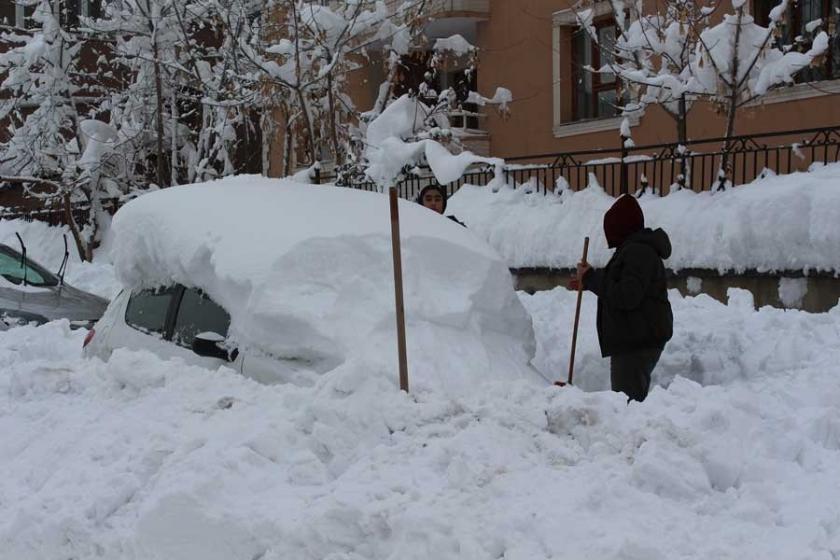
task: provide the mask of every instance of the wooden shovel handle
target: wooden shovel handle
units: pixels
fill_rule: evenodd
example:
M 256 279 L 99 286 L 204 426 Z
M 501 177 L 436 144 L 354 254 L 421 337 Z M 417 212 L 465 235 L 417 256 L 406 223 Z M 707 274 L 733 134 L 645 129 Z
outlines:
M 578 284 L 578 290 L 576 308 L 573 327 L 573 331 L 570 358 L 568 378 L 568 384 L 571 385 L 573 381 L 574 367 L 578 329 L 583 289 L 583 284 L 582 279 Z M 582 258 L 581 262 L 586 262 L 588 257 L 589 237 L 585 237 Z

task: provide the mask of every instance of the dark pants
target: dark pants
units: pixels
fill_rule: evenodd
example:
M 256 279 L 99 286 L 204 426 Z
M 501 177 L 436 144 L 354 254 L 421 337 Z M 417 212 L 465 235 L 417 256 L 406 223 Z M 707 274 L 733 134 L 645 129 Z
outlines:
M 651 374 L 661 355 L 662 350 L 642 350 L 634 353 L 612 356 L 610 365 L 612 390 L 625 393 L 630 400 L 643 401 L 648 394 L 651 378 Z

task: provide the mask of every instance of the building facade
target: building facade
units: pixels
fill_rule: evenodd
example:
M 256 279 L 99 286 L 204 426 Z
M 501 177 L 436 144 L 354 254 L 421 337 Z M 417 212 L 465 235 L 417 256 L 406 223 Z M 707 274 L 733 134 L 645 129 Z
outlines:
M 599 52 L 578 25 L 575 14 L 565 0 L 489 0 L 483 3 L 485 10 L 474 19 L 476 45 L 481 49 L 478 87 L 480 92 L 491 91 L 499 84 L 511 89 L 514 98 L 509 118 L 503 119 L 489 111 L 482 121 L 490 155 L 506 158 L 619 147 L 621 120 L 614 108 L 618 83 L 582 70 L 585 65 L 598 66 Z M 799 37 L 818 18 L 834 35 L 828 53 L 820 67 L 803 71 L 796 85 L 779 87 L 739 111 L 734 133 L 744 135 L 840 124 L 840 45 L 834 31 L 840 12 L 840 0 L 801 0 L 789 7 L 786 18 L 788 33 Z M 648 107 L 642 116 L 631 119 L 632 136 L 636 146 L 677 142 L 677 128 L 673 118 L 656 105 Z M 726 127 L 725 117 L 710 102 L 698 101 L 690 108 L 686 123 L 688 140 L 722 137 Z M 607 2 L 595 2 L 593 23 L 604 41 L 616 33 Z M 769 11 L 779 0 L 752 0 L 748 5 L 758 24 L 766 24 Z M 460 21 L 458 12 L 451 12 L 452 21 Z

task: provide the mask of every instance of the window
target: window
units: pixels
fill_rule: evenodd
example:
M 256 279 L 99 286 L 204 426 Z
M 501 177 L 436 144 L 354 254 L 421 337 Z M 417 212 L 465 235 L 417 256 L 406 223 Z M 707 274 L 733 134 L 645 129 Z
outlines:
M 16 6 L 9 0 L 0 0 L 0 24 L 11 26 L 15 25 L 16 21 Z
M 48 286 L 56 286 L 59 280 L 52 274 L 34 263 L 27 261 L 25 267 L 21 254 L 6 248 L 0 248 L 0 274 L 4 279 L 17 285 L 22 285 L 25 279 L 28 285 L 41 287 Z
M 466 102 L 471 90 L 475 90 L 476 78 L 476 70 L 469 75 L 465 69 L 449 70 L 440 67 L 432 74 L 428 65 L 433 54 L 429 51 L 416 51 L 402 57 L 395 86 L 395 95 L 401 95 L 411 92 L 419 92 L 423 83 L 434 91 L 434 95 L 421 99 L 425 104 L 434 105 L 437 101 L 437 94 L 450 87 L 454 90 L 457 102 L 465 113 L 478 113 L 479 107 L 475 104 Z M 453 128 L 480 129 L 479 117 L 461 113 L 452 117 L 450 123 Z
M 102 0 L 55 0 L 60 3 L 58 5 L 62 25 L 69 27 L 77 27 L 80 23 L 80 16 L 97 18 L 101 16 Z
M 476 76 L 477 70 L 473 70 L 469 75 L 465 69 L 451 71 L 438 71 L 435 86 L 438 92 L 451 87 L 455 92 L 458 103 L 464 113 L 478 113 L 479 108 L 476 104 L 467 102 L 470 91 L 475 90 Z M 453 127 L 457 128 L 480 129 L 479 118 L 473 115 L 464 115 L 463 113 L 453 116 L 450 120 Z
M 136 329 L 149 334 L 165 335 L 168 313 L 173 298 L 179 291 L 175 288 L 165 288 L 153 290 L 145 290 L 132 294 L 129 300 L 125 316 L 125 320 L 128 325 Z
M 31 18 L 35 10 L 35 6 L 25 6 L 12 0 L 0 0 L 0 24 L 15 27 L 24 28 L 33 26 Z
M 781 46 L 803 52 L 809 49 L 814 36 L 822 30 L 829 32 L 830 44 L 823 63 L 818 67 L 804 69 L 796 75 L 797 82 L 806 82 L 840 78 L 840 40 L 835 30 L 840 14 L 840 0 L 801 0 L 789 4 L 782 24 L 782 33 L 778 40 Z M 769 24 L 769 13 L 778 4 L 778 0 L 755 0 L 753 6 L 756 23 L 765 26 Z
M 231 320 L 228 313 L 199 290 L 189 288 L 184 290 L 175 320 L 172 339 L 177 344 L 189 348 L 197 334 L 207 332 L 212 332 L 226 338 Z
M 80 16 L 93 17 L 100 17 L 102 13 L 102 0 L 53 0 L 53 9 L 58 9 L 61 16 L 61 24 L 68 27 L 74 27 L 78 25 Z M 0 24 L 19 27 L 24 29 L 33 27 L 34 23 L 32 19 L 36 6 L 32 5 L 25 6 L 12 0 L 0 0 Z
M 618 81 L 614 74 L 593 73 L 585 68 L 590 67 L 596 70 L 611 63 L 612 53 L 616 38 L 616 32 L 614 22 L 595 23 L 599 44 L 595 43 L 587 32 L 583 30 L 575 31 L 572 40 L 572 58 L 574 82 L 573 99 L 573 119 L 578 120 L 611 117 L 617 116 L 621 112 L 617 109 L 618 97 Z

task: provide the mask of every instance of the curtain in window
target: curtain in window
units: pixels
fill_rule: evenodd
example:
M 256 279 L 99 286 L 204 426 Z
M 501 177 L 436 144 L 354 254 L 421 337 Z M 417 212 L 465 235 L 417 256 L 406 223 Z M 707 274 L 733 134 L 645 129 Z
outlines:
M 574 110 L 574 120 L 591 118 L 595 117 L 592 101 L 593 94 L 592 85 L 592 74 L 584 68 L 592 64 L 592 41 L 588 34 L 583 30 L 575 32 L 573 36 L 573 58 L 575 86 Z
M 16 6 L 9 0 L 0 1 L 0 24 L 5 25 L 14 26 L 16 22 Z

